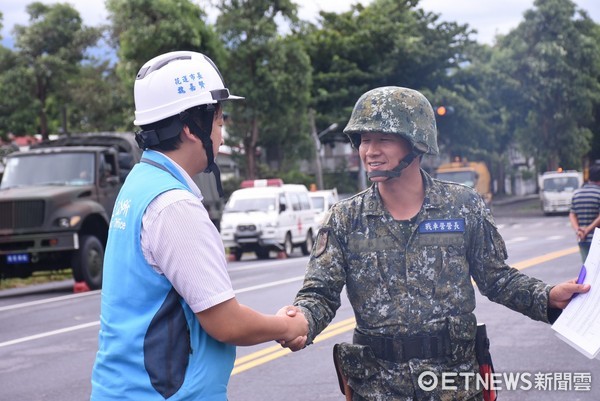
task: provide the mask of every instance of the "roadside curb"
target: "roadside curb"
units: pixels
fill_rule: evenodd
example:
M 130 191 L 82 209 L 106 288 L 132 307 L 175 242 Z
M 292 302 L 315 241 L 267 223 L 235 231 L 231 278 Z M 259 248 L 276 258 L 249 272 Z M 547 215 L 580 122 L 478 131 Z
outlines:
M 498 200 L 493 200 L 492 205 L 507 205 L 511 204 L 518 203 L 538 198 L 538 194 L 528 194 L 530 195 L 516 196 L 512 196 L 508 197 Z
M 0 290 L 0 298 L 5 298 L 35 293 L 46 292 L 62 291 L 67 290 L 73 290 L 75 284 L 74 280 L 70 280 L 58 281 L 41 284 L 37 284 L 29 285 L 24 287 L 12 288 Z

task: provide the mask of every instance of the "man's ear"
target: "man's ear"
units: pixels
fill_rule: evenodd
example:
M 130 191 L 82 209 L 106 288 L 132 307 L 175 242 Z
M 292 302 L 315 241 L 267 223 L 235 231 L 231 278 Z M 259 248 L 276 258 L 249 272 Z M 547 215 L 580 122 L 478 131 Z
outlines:
M 182 131 L 182 140 L 187 139 L 187 140 L 196 141 L 200 139 L 195 135 L 193 133 L 189 127 L 188 125 L 184 124 Z

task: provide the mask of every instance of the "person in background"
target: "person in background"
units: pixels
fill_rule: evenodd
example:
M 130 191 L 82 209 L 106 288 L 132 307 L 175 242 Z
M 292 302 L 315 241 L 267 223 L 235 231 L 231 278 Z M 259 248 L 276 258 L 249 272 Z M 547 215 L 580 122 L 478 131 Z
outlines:
M 344 132 L 358 152 L 372 185 L 366 190 L 335 205 L 319 232 L 308 265 L 303 286 L 295 297 L 294 306 L 305 315 L 309 323 L 309 335 L 281 344 L 295 351 L 309 344 L 331 322 L 340 306 L 340 294 L 344 286 L 357 320 L 352 344 L 342 343 L 333 350 L 347 384 L 346 398 L 353 400 L 401 401 L 418 400 L 483 400 L 482 387 L 474 385 L 475 375 L 479 373 L 475 350 L 477 326 L 473 278 L 480 292 L 492 300 L 539 321 L 552 322 L 575 293 L 588 291 L 590 287 L 570 282 L 552 286 L 522 273 L 506 264 L 507 251 L 492 216 L 479 195 L 467 186 L 432 179 L 421 167 L 422 155 L 438 153 L 436 121 L 430 102 L 420 93 L 412 89 L 390 86 L 372 89 L 359 97 Z M 454 389 L 442 388 L 442 373 L 454 374 Z M 439 385 L 433 389 L 427 387 L 433 376 Z M 430 381 L 419 384 L 424 376 Z
M 600 164 L 594 164 L 589 169 L 589 179 L 583 186 L 575 191 L 572 198 L 572 203 L 569 217 L 571 225 L 575 232 L 577 238 L 581 256 L 584 263 L 590 250 L 594 230 L 600 223 Z
M 221 238 L 201 202 L 202 195 L 191 177 L 203 171 L 213 171 L 221 188 L 215 156 L 222 141 L 223 112 L 222 102 L 241 98 L 230 94 L 215 64 L 205 54 L 181 51 L 167 53 L 152 59 L 141 67 L 135 81 L 135 124 L 143 128 L 136 136 L 143 153 L 141 161 L 131 170 L 119 194 L 111 219 L 104 264 L 98 351 L 92 373 L 91 400 L 194 400 L 227 401 L 227 383 L 235 360 L 235 345 L 251 345 L 273 340 L 290 340 L 307 334 L 307 322 L 302 315 L 288 316 L 283 308 L 275 316 L 262 314 L 238 303 L 231 284 Z

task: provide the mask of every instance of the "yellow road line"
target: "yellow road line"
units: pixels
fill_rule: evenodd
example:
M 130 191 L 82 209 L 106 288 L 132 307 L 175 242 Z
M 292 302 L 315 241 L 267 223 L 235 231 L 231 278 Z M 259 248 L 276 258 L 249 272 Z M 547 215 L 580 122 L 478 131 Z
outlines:
M 283 348 L 279 345 L 275 345 L 260 350 L 253 353 L 236 359 L 232 375 L 240 373 L 291 353 L 289 349 Z M 579 251 L 579 247 L 570 248 L 553 252 L 512 264 L 516 269 L 521 270 L 546 262 L 575 253 Z M 355 325 L 355 318 L 354 317 L 329 325 L 320 335 L 315 338 L 314 343 L 317 343 L 354 329 Z
M 248 355 L 236 359 L 232 373 L 234 375 L 283 356 L 291 352 L 288 348 L 283 348 L 279 345 L 268 347 Z M 315 338 L 314 343 L 317 343 L 353 329 L 355 326 L 355 318 L 354 317 L 332 324 L 325 329 L 320 335 Z
M 569 248 L 553 252 L 543 255 L 536 257 L 512 264 L 512 266 L 519 270 L 520 270 L 539 264 L 550 261 L 557 258 L 579 252 L 579 247 L 575 247 Z

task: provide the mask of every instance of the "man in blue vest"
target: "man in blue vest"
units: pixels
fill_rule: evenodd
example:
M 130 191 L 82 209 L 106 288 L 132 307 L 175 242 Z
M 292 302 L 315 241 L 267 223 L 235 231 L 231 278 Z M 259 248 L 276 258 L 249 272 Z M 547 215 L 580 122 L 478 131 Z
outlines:
M 203 171 L 213 171 L 220 189 L 220 178 L 215 156 L 222 141 L 223 114 L 220 102 L 242 98 L 230 94 L 217 68 L 209 58 L 200 53 L 181 51 L 164 54 L 149 61 L 139 70 L 134 87 L 136 125 L 142 127 L 136 138 L 144 151 L 141 162 L 132 169 L 117 199 L 111 220 L 104 264 L 99 345 L 92 376 L 92 400 L 188 400 L 227 401 L 227 383 L 235 360 L 235 345 L 251 345 L 273 340 L 289 340 L 307 334 L 307 322 L 301 314 L 287 316 L 284 308 L 275 316 L 263 315 L 237 302 L 226 268 L 227 264 L 221 239 L 201 202 L 203 196 L 191 177 Z

